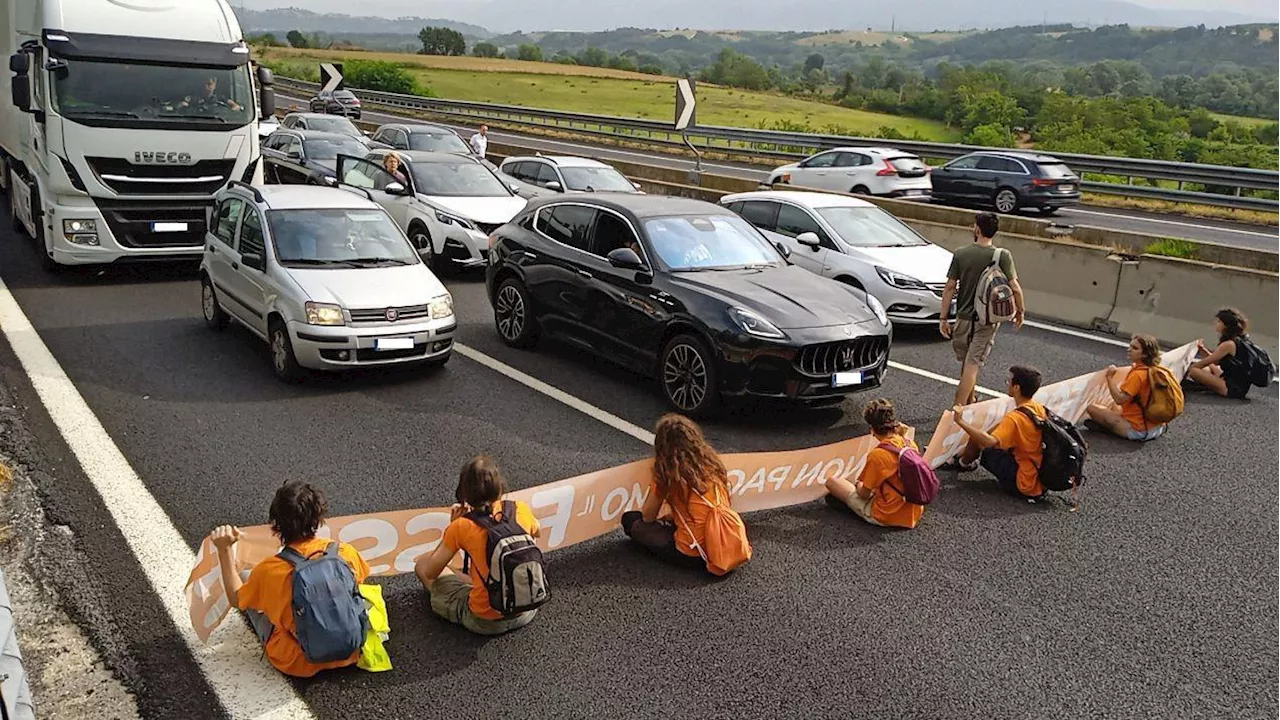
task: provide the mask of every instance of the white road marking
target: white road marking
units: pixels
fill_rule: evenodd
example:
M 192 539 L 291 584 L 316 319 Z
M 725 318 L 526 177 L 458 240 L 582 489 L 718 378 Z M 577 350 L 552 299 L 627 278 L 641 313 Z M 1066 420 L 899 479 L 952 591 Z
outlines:
M 184 595 L 184 584 L 195 562 L 194 553 L 140 479 L 34 329 L 6 285 L 0 279 L 0 327 L 54 423 L 112 517 L 181 638 L 185 642 L 223 707 L 231 717 L 279 720 L 307 720 L 314 717 L 292 686 L 260 658 L 261 648 L 252 632 L 241 622 L 224 622 L 207 645 L 199 641 L 192 627 Z
M 959 380 L 918 368 L 893 361 L 888 362 L 889 367 L 905 372 L 947 384 L 955 387 L 959 387 Z M 975 386 L 976 393 L 984 394 L 993 397 L 1006 397 L 1005 393 L 993 390 L 980 386 Z
M 1228 227 L 1218 227 L 1182 221 L 1160 219 L 1127 215 L 1120 213 L 1114 213 L 1072 208 L 1070 214 L 1085 214 L 1113 218 L 1118 218 L 1130 220 L 1137 222 L 1145 222 L 1170 225 L 1217 232 L 1223 232 L 1276 239 L 1279 237 L 1276 233 L 1268 233 L 1244 230 Z
M 1029 320 L 1025 320 L 1024 325 L 1064 335 L 1090 340 L 1101 343 L 1121 347 L 1128 348 L 1129 342 L 1113 338 L 1105 337 L 1081 331 L 1033 321 Z
M 653 433 L 548 384 L 469 346 L 458 343 L 454 347 L 455 351 L 528 387 L 651 446 L 654 441 Z

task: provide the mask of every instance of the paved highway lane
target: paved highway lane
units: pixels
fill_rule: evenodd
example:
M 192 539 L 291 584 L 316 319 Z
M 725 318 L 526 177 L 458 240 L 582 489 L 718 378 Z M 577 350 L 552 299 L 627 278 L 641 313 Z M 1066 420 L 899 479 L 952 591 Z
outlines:
M 392 672 L 374 675 L 351 669 L 293 685 L 317 718 L 434 716 L 490 717 L 494 683 L 513 716 L 590 718 L 608 716 L 873 717 L 1264 717 L 1274 712 L 1277 667 L 1276 392 L 1274 387 L 1241 404 L 1194 394 L 1170 435 L 1145 447 L 1092 435 L 1093 455 L 1083 511 L 1069 514 L 1061 501 L 1033 507 L 1002 497 L 987 483 L 944 477 L 944 493 L 915 532 L 882 531 L 820 503 L 748 515 L 757 559 L 734 576 L 714 582 L 660 564 L 635 551 L 617 534 L 548 555 L 554 599 L 535 623 L 511 636 L 482 640 L 435 619 L 411 577 L 382 580 L 392 615 Z M 518 488 L 635 459 L 649 452 L 646 444 L 459 354 L 441 371 L 322 378 L 295 389 L 272 380 L 263 349 L 243 331 L 208 332 L 200 321 L 197 284 L 188 270 L 111 270 L 54 280 L 41 271 L 29 242 L 0 233 L 0 275 L 106 429 L 191 547 L 216 523 L 261 523 L 273 488 L 284 478 L 306 477 L 324 486 L 335 513 L 348 513 L 449 502 L 459 465 L 474 452 L 492 453 Z M 32 407 L 33 431 L 51 462 L 41 490 L 94 562 L 88 570 L 105 635 L 117 637 L 150 717 L 214 717 L 213 699 L 153 599 L 138 591 L 137 570 L 49 423 Z M 446 277 L 458 307 L 461 343 L 645 429 L 665 410 L 652 384 L 553 344 L 532 352 L 510 350 L 497 341 L 479 276 Z M 706 428 L 722 451 L 803 447 L 860 434 L 859 397 L 838 408 L 810 411 L 771 404 L 738 410 Z M 1119 358 L 1121 347 L 1030 327 L 1001 337 L 982 384 L 999 388 L 1010 362 L 1038 363 L 1052 379 L 1082 373 Z M 925 440 L 953 392 L 950 384 L 896 369 L 883 389 Z M 930 331 L 898 331 L 892 358 L 920 371 L 954 378 L 954 361 Z M 36 405 L 30 387 L 6 350 L 0 369 L 25 406 Z
M 1213 220 L 1160 215 L 1143 211 L 1114 209 L 1094 206 L 1062 209 L 1055 217 L 1055 221 L 1064 224 L 1088 225 L 1124 231 L 1189 239 L 1263 250 L 1280 251 L 1280 238 L 1277 228 Z M 489 131 L 493 140 L 533 147 L 545 153 L 588 155 L 604 160 L 615 159 L 691 171 L 695 168 L 692 160 L 631 149 L 622 149 L 581 141 L 552 140 L 536 136 L 496 131 Z M 768 170 L 739 163 L 705 162 L 702 169 L 706 172 L 763 181 Z M 363 118 L 371 123 L 406 122 L 406 118 L 378 112 L 366 112 Z M 280 95 L 282 107 L 294 102 L 305 109 L 306 100 Z M 444 123 L 469 137 L 477 127 Z

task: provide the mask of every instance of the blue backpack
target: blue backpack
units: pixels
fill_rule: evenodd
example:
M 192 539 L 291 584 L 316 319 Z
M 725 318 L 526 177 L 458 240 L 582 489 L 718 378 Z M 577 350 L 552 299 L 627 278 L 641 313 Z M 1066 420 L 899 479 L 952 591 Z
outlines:
M 296 638 L 306 658 L 313 663 L 326 663 L 348 659 L 363 646 L 369 625 L 367 610 L 353 571 L 339 553 L 339 543 L 331 542 L 322 554 L 305 557 L 292 548 L 286 547 L 277 555 L 293 565 L 292 586 L 292 604 L 296 627 Z

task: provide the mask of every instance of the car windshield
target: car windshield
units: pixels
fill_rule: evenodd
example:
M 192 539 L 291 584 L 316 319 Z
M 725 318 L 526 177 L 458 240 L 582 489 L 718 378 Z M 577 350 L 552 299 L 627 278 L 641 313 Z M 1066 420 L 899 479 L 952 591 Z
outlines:
M 561 167 L 561 172 L 569 190 L 580 191 L 615 192 L 635 192 L 635 187 L 622 174 L 612 167 Z
M 463 140 L 453 133 L 435 132 L 417 132 L 409 135 L 409 145 L 412 150 L 453 153 L 470 153 L 471 149 Z
M 122 127 L 158 124 L 216 126 L 220 129 L 244 126 L 255 118 L 251 85 L 247 67 L 225 68 L 203 68 L 79 60 L 65 60 L 65 67 L 50 71 L 53 109 L 66 119 L 89 124 Z
M 355 100 L 356 96 L 350 91 L 342 90 L 334 93 L 334 98 L 341 100 Z
M 382 209 L 332 209 L 268 210 L 267 217 L 279 262 L 286 267 L 372 267 L 410 265 L 421 262 L 403 234 Z
M 307 128 L 325 132 L 333 132 L 361 138 L 361 133 L 349 119 L 341 116 L 313 116 L 307 118 Z
M 412 173 L 419 193 L 432 196 L 476 197 L 511 197 L 511 192 L 489 169 L 475 162 L 467 160 L 454 163 L 448 162 L 417 162 L 413 164 Z
M 763 266 L 780 266 L 783 261 L 777 250 L 751 225 L 736 215 L 650 217 L 642 224 L 655 252 L 663 262 L 674 271 L 690 271 L 720 269 L 732 269 Z
M 1072 178 L 1076 176 L 1064 163 L 1054 163 L 1040 162 L 1038 164 L 1042 174 L 1044 177 L 1057 179 L 1062 178 Z
M 889 213 L 877 207 L 826 207 L 817 209 L 818 214 L 835 230 L 837 235 L 848 245 L 859 247 L 900 247 L 928 245 L 926 241 L 909 227 Z
M 363 144 L 348 137 L 335 137 L 329 138 L 308 139 L 304 142 L 307 158 L 321 160 L 333 160 L 340 154 L 355 157 L 361 157 L 367 150 Z

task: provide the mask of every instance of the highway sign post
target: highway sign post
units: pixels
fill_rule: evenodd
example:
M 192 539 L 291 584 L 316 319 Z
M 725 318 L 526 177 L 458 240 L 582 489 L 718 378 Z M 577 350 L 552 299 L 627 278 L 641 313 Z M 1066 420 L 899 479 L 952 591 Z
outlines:
M 676 95 L 674 129 L 682 132 L 682 139 L 687 147 L 694 153 L 696 159 L 695 170 L 690 176 L 690 181 L 700 184 L 701 162 L 701 153 L 689 140 L 687 131 L 691 126 L 696 125 L 696 106 L 695 83 L 692 79 L 687 78 L 677 80 L 676 87 Z
M 344 85 L 343 67 L 343 63 L 320 63 L 320 92 L 330 92 L 343 89 Z

